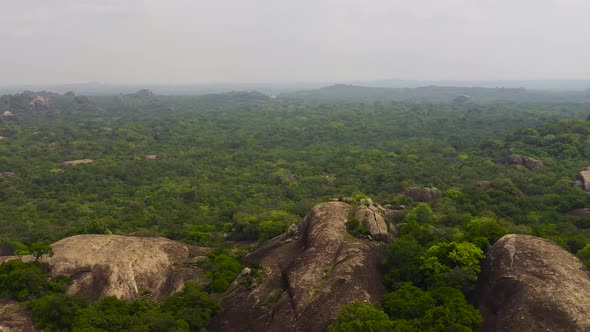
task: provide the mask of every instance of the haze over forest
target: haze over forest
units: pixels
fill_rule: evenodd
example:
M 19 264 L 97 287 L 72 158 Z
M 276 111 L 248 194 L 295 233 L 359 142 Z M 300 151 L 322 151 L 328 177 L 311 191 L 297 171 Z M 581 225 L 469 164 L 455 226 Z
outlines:
M 589 86 L 584 80 L 590 78 L 590 40 L 584 37 L 590 33 L 590 23 L 587 19 L 590 3 L 582 0 L 485 0 L 471 1 L 453 0 L 441 1 L 431 0 L 403 1 L 303 0 L 295 2 L 263 0 L 247 1 L 173 1 L 51 0 L 4 1 L 0 15 L 0 37 L 2 41 L 0 86 L 46 85 L 88 82 L 103 82 L 117 85 L 243 83 L 275 82 L 292 84 L 299 82 L 335 83 L 393 79 L 431 81 L 446 80 L 438 85 L 462 85 L 455 81 L 567 80 L 538 85 L 526 83 L 504 84 L 538 88 L 583 89 Z M 420 84 L 399 80 L 409 87 Z
M 252 331 L 407 332 L 590 331 L 590 41 L 589 0 L 208 0 L 3 0 L 0 13 L 0 331 L 211 332 Z

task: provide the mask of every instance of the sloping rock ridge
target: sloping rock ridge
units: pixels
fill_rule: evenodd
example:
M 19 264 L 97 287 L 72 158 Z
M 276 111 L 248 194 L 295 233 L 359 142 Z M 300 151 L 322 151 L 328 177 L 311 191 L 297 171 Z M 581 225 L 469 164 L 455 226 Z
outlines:
M 495 243 L 484 261 L 480 280 L 476 294 L 485 323 L 477 331 L 590 331 L 590 273 L 580 260 L 551 241 L 533 236 L 509 234 L 503 237 Z
M 291 227 L 288 232 L 269 241 L 245 257 L 245 261 L 260 264 L 261 281 L 249 287 L 239 281 L 245 276 L 240 276 L 222 297 L 222 311 L 215 317 L 210 326 L 210 331 L 323 331 L 336 319 L 338 312 L 343 306 L 355 301 L 373 302 L 378 301 L 385 291 L 379 271 L 380 258 L 378 242 L 354 238 L 347 233 L 345 223 L 351 211 L 351 206 L 343 202 L 332 201 L 316 205 L 305 219 L 296 227 Z M 245 269 L 242 274 L 254 273 L 249 269 Z
M 208 252 L 207 248 L 192 247 L 179 242 L 163 238 L 122 236 L 118 235 L 77 235 L 60 240 L 52 245 L 54 256 L 42 259 L 51 265 L 52 269 L 51 273 L 53 277 L 64 275 L 72 279 L 73 283 L 67 291 L 71 294 L 81 294 L 95 300 L 108 296 L 115 296 L 121 299 L 129 300 L 143 297 L 158 300 L 166 297 L 182 289 L 185 280 L 192 279 L 203 279 L 203 271 L 197 267 L 197 262 Z

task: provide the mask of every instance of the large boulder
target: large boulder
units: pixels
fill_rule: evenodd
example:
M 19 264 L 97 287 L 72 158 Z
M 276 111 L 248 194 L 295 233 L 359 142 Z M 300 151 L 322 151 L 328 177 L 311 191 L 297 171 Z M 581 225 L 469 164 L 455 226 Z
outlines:
M 361 222 L 366 224 L 372 238 L 378 240 L 383 241 L 387 241 L 389 238 L 389 230 L 387 222 L 385 220 L 384 215 L 386 214 L 386 210 L 378 204 L 372 204 L 368 206 L 363 205 L 359 205 L 356 209 L 354 214 L 354 218 Z
M 428 202 L 438 198 L 442 197 L 442 193 L 439 189 L 435 188 L 430 188 L 426 187 L 422 188 L 418 187 L 407 189 L 403 194 L 407 196 L 418 202 Z
M 485 324 L 478 331 L 590 331 L 590 272 L 577 258 L 551 241 L 533 236 L 509 234 L 497 241 L 488 253 L 483 265 L 479 284 L 476 293 Z
M 222 310 L 211 323 L 210 330 L 215 331 L 323 331 L 336 319 L 338 312 L 343 306 L 355 301 L 372 302 L 378 301 L 385 292 L 380 276 L 379 267 L 381 259 L 378 242 L 354 238 L 347 234 L 345 223 L 352 207 L 344 202 L 332 201 L 316 205 L 309 214 L 299 225 L 283 235 L 272 239 L 245 257 L 245 263 L 255 263 L 260 266 L 261 281 L 248 286 L 240 282 L 241 278 L 234 282 L 222 297 Z
M 159 237 L 135 237 L 115 235 L 77 235 L 60 240 L 52 245 L 53 256 L 42 259 L 52 266 L 51 276 L 64 275 L 72 279 L 73 283 L 67 291 L 71 294 L 81 294 L 95 300 L 108 296 L 115 296 L 119 298 L 129 300 L 141 297 L 148 297 L 155 300 L 164 298 L 182 289 L 185 280 L 203 278 L 203 271 L 195 265 L 209 250 L 205 248 L 192 247 L 182 243 Z

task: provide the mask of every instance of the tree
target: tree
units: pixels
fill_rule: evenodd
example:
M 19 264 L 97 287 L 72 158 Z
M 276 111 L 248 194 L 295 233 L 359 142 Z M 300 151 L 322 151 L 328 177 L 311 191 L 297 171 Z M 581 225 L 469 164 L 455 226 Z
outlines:
M 35 258 L 36 262 L 40 260 L 42 257 L 46 255 L 50 257 L 53 256 L 53 252 L 51 246 L 44 242 L 36 242 L 31 245 L 29 249 Z
M 468 303 L 460 290 L 448 287 L 432 289 L 431 293 L 436 302 L 437 306 L 427 311 L 422 319 L 421 326 L 423 331 L 471 331 L 481 324 L 481 317 L 479 311 Z
M 393 319 L 404 319 L 408 320 L 419 319 L 429 310 L 435 306 L 435 301 L 431 294 L 421 289 L 410 284 L 404 283 L 400 288 L 393 292 L 385 294 L 382 299 L 382 305 L 386 313 Z
M 576 255 L 586 266 L 590 268 L 590 244 L 587 244 L 586 246 L 578 251 Z
M 500 238 L 509 232 L 506 228 L 502 226 L 495 220 L 491 218 L 485 217 L 480 217 L 469 221 L 465 227 L 466 233 L 466 239 L 472 242 L 476 243 L 483 249 L 487 249 L 490 245 L 494 243 Z
M 484 258 L 483 252 L 479 247 L 472 243 L 468 242 L 449 242 L 436 244 L 427 249 L 425 253 L 421 258 L 422 263 L 421 270 L 425 273 L 427 282 L 429 286 L 448 286 L 460 288 L 465 291 L 469 291 L 475 281 L 480 271 L 480 260 Z
M 197 283 L 189 281 L 185 285 L 184 289 L 180 292 L 173 295 L 164 301 L 161 307 L 161 311 L 172 314 L 178 320 L 186 321 L 192 331 L 197 331 L 206 328 L 209 319 L 220 309 L 218 302 L 212 297 L 199 289 Z
M 385 257 L 383 266 L 385 273 L 384 281 L 390 288 L 395 289 L 397 284 L 401 282 L 410 282 L 416 285 L 422 285 L 424 278 L 423 272 L 420 268 L 422 263 L 420 258 L 424 253 L 426 249 L 416 241 L 412 235 L 403 235 L 385 248 Z
M 360 302 L 355 302 L 344 307 L 339 313 L 336 324 L 328 329 L 328 331 L 335 332 L 366 332 L 395 331 L 394 329 L 395 325 L 384 312 L 368 304 Z
M 64 294 L 51 294 L 35 300 L 29 303 L 29 307 L 32 313 L 33 322 L 34 322 L 36 326 L 49 330 L 70 330 L 80 311 L 89 305 L 88 300 L 80 296 L 72 296 Z
M 0 296 L 11 297 L 21 300 L 26 300 L 35 298 L 44 295 L 50 287 L 46 272 L 41 265 L 35 262 L 30 262 L 26 263 L 19 260 L 12 260 L 0 264 Z

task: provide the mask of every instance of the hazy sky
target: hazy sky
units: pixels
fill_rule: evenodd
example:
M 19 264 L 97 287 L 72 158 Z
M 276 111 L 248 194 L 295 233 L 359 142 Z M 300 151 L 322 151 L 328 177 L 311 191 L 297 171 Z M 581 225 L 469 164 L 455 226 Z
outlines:
M 590 0 L 270 0 L 0 0 L 0 85 L 66 83 L 95 81 L 114 83 L 158 83 L 338 81 L 393 78 L 414 79 L 590 79 Z

